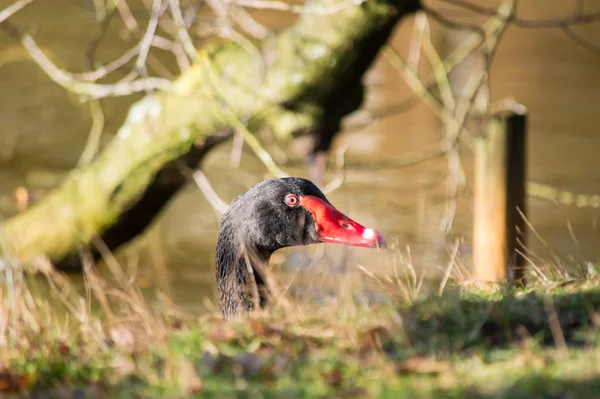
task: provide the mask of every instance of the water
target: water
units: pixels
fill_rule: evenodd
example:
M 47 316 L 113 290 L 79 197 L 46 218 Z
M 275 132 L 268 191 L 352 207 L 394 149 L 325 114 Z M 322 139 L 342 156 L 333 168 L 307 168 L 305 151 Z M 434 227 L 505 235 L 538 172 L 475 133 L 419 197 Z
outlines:
M 559 30 L 509 28 L 498 49 L 492 69 L 491 82 L 493 100 L 511 96 L 527 106 L 530 113 L 529 179 L 574 192 L 593 194 L 600 193 L 600 174 L 597 165 L 599 148 L 600 58 L 575 45 Z M 410 246 L 410 256 L 415 266 L 435 273 L 447 254 L 447 241 L 439 231 L 444 205 L 443 188 L 447 160 L 439 158 L 411 167 L 392 167 L 393 162 L 403 155 L 437 142 L 441 136 L 439 120 L 425 105 L 421 104 L 357 131 L 351 126 L 360 123 L 360 115 L 348 119 L 346 132 L 338 135 L 336 149 L 351 141 L 346 158 L 348 168 L 345 185 L 328 196 L 336 206 L 361 223 L 378 229 L 407 256 L 406 247 Z M 0 212 L 6 217 L 16 212 L 13 193 L 18 186 L 27 185 L 37 197 L 57 184 L 79 157 L 89 131 L 90 119 L 86 106 L 52 82 L 29 59 L 20 46 L 5 35 L 0 35 L 0 199 Z M 219 219 L 197 188 L 191 184 L 172 201 L 149 231 L 117 255 L 128 272 L 137 275 L 137 285 L 146 288 L 157 287 L 171 293 L 178 303 L 191 307 L 202 306 L 204 298 L 215 298 L 213 257 Z M 93 34 L 94 15 L 80 1 L 55 0 L 51 2 L 38 1 L 12 21 L 24 30 L 39 24 L 38 43 L 63 68 L 74 71 L 84 71 L 83 52 Z M 575 260 L 599 261 L 600 256 L 600 233 L 597 226 L 600 209 L 567 207 L 535 199 L 529 199 L 530 219 L 538 231 L 556 251 Z M 330 245 L 282 251 L 272 262 L 288 264 L 277 272 L 287 280 L 338 284 L 340 271 L 350 270 L 364 279 L 354 266 L 360 264 L 378 273 L 388 273 L 394 264 L 389 253 L 354 248 L 347 249 Z M 231 146 L 225 145 L 209 155 L 204 163 L 206 175 L 226 202 L 265 177 L 265 170 L 250 153 L 244 151 L 239 168 L 228 168 Z M 409 98 L 410 92 L 400 76 L 382 58 L 364 79 L 369 87 L 365 108 L 378 108 Z M 464 237 L 469 242 L 471 223 L 471 152 L 464 148 L 462 154 L 469 185 L 461 195 L 451 236 Z M 135 98 L 104 100 L 107 119 L 104 140 L 108 141 L 119 127 L 128 106 Z M 112 24 L 96 58 L 108 62 L 132 45 L 121 43 L 119 27 Z M 558 0 L 542 10 L 533 2 L 521 2 L 520 13 L 532 18 L 548 18 L 569 13 L 568 5 Z M 397 30 L 393 45 L 405 55 L 412 22 L 411 18 Z M 574 28 L 590 39 L 600 38 L 600 27 L 592 25 Z M 298 160 L 304 147 L 301 139 L 287 154 Z M 263 21 L 282 24 L 276 14 L 264 14 Z M 306 176 L 306 170 L 298 166 L 286 169 L 289 173 Z M 544 256 L 543 247 L 532 239 L 531 247 Z M 434 24 L 434 35 L 438 44 L 442 43 L 440 29 Z M 0 9 L 13 1 L 0 0 Z M 167 271 L 169 284 L 159 277 Z M 326 175 L 333 179 L 335 170 Z M 317 257 L 316 266 L 309 263 Z

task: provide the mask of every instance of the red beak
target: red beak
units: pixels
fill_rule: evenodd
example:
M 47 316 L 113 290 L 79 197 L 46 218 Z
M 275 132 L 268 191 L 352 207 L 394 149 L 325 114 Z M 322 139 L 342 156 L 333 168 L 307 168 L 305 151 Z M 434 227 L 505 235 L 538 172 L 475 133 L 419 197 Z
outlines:
M 378 232 L 372 229 L 366 228 L 348 217 L 324 201 L 314 196 L 305 195 L 300 198 L 300 205 L 311 213 L 315 222 L 316 229 L 321 242 L 346 244 L 347 245 L 373 248 L 377 247 L 386 248 L 386 243 L 384 237 Z

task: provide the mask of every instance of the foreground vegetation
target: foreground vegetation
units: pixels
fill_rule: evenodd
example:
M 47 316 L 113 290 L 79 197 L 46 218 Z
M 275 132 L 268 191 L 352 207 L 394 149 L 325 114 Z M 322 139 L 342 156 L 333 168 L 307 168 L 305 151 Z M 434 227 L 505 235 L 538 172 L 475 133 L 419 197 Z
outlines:
M 115 288 L 88 269 L 86 292 L 80 296 L 66 277 L 46 268 L 47 283 L 5 267 L 0 318 L 0 394 L 4 397 L 125 397 L 352 397 L 411 398 L 415 397 L 458 398 L 596 397 L 600 387 L 600 359 L 598 355 L 598 310 L 600 306 L 600 282 L 592 278 L 560 284 L 535 284 L 536 288 L 517 289 L 448 284 L 441 295 L 412 292 L 410 298 L 396 299 L 384 304 L 340 303 L 325 307 L 310 303 L 297 303 L 229 323 L 222 322 L 217 314 L 193 319 L 179 313 L 164 301 L 151 307 L 137 290 L 123 284 Z M 406 291 L 407 285 L 395 288 Z

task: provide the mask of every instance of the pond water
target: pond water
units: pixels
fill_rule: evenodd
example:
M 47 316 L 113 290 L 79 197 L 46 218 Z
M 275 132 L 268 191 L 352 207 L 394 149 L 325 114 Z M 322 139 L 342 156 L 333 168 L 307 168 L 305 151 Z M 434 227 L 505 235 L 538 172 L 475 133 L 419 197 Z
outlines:
M 440 230 L 444 208 L 445 158 L 438 158 L 407 168 L 392 166 L 403 155 L 435 143 L 441 139 L 441 123 L 423 103 L 404 112 L 389 116 L 358 131 L 351 126 L 361 121 L 361 114 L 348 118 L 345 131 L 335 140 L 336 149 L 350 143 L 346 157 L 347 172 L 344 185 L 328 197 L 336 206 L 361 223 L 378 229 L 407 257 L 409 251 L 414 267 L 435 274 L 444 263 L 453 237 L 463 237 L 467 244 L 471 234 L 471 170 L 472 154 L 466 147 L 461 152 L 469 185 L 459 197 L 453 228 L 448 238 Z M 526 29 L 510 27 L 496 52 L 491 77 L 492 99 L 512 96 L 529 109 L 529 180 L 577 193 L 600 194 L 600 171 L 597 164 L 600 147 L 600 58 L 573 43 L 559 29 Z M 48 79 L 15 41 L 0 33 L 0 213 L 6 218 L 15 212 L 14 189 L 26 185 L 35 195 L 56 186 L 78 159 L 89 132 L 90 119 L 86 106 Z M 191 183 L 172 202 L 148 232 L 116 255 L 129 271 L 136 274 L 139 287 L 158 287 L 169 292 L 180 305 L 202 308 L 205 299 L 215 298 L 213 257 L 219 218 L 196 187 Z M 83 52 L 93 34 L 94 15 L 83 0 L 38 1 L 12 20 L 21 30 L 36 27 L 39 44 L 61 67 L 74 71 L 84 70 Z M 300 284 L 338 284 L 341 273 L 365 279 L 355 266 L 360 264 L 376 273 L 387 274 L 395 264 L 390 252 L 320 245 L 316 247 L 286 250 L 272 260 L 276 264 L 285 263 L 276 273 L 290 277 Z M 600 209 L 570 207 L 529 198 L 529 217 L 539 234 L 559 253 L 574 262 L 600 260 L 600 233 L 597 223 Z M 265 177 L 265 170 L 249 151 L 243 151 L 239 168 L 230 167 L 231 145 L 225 145 L 210 154 L 202 165 L 217 192 L 228 201 Z M 404 101 L 411 95 L 402 78 L 384 59 L 379 59 L 365 79 L 369 91 L 363 109 L 375 109 Z M 129 105 L 139 97 L 104 100 L 107 119 L 104 136 L 105 143 L 117 131 Z M 96 58 L 107 62 L 132 45 L 122 42 L 119 27 L 111 25 Z M 565 2 L 557 0 L 541 11 L 533 2 L 521 2 L 520 14 L 533 18 L 551 18 L 571 12 Z M 413 18 L 405 20 L 394 36 L 393 45 L 406 55 Z M 574 27 L 579 32 L 600 46 L 600 26 Z M 284 150 L 291 158 L 300 159 L 306 143 L 300 140 Z M 443 30 L 433 24 L 435 43 L 443 47 Z M 272 25 L 282 23 L 277 14 L 264 14 L 261 18 Z M 531 239 L 531 246 L 543 259 L 547 255 L 539 242 Z M 304 167 L 285 168 L 291 174 L 308 176 Z M 468 244 L 461 247 L 468 264 Z M 13 2 L 0 0 L 0 9 Z M 335 177 L 335 171 L 328 171 L 327 179 Z

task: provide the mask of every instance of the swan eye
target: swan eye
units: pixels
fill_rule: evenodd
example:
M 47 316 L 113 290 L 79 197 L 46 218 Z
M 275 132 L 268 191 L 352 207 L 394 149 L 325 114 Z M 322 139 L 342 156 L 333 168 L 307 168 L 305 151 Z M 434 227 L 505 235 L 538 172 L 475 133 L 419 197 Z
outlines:
M 286 204 L 290 207 L 295 207 L 299 205 L 299 200 L 297 196 L 293 194 L 287 194 L 284 200 Z

